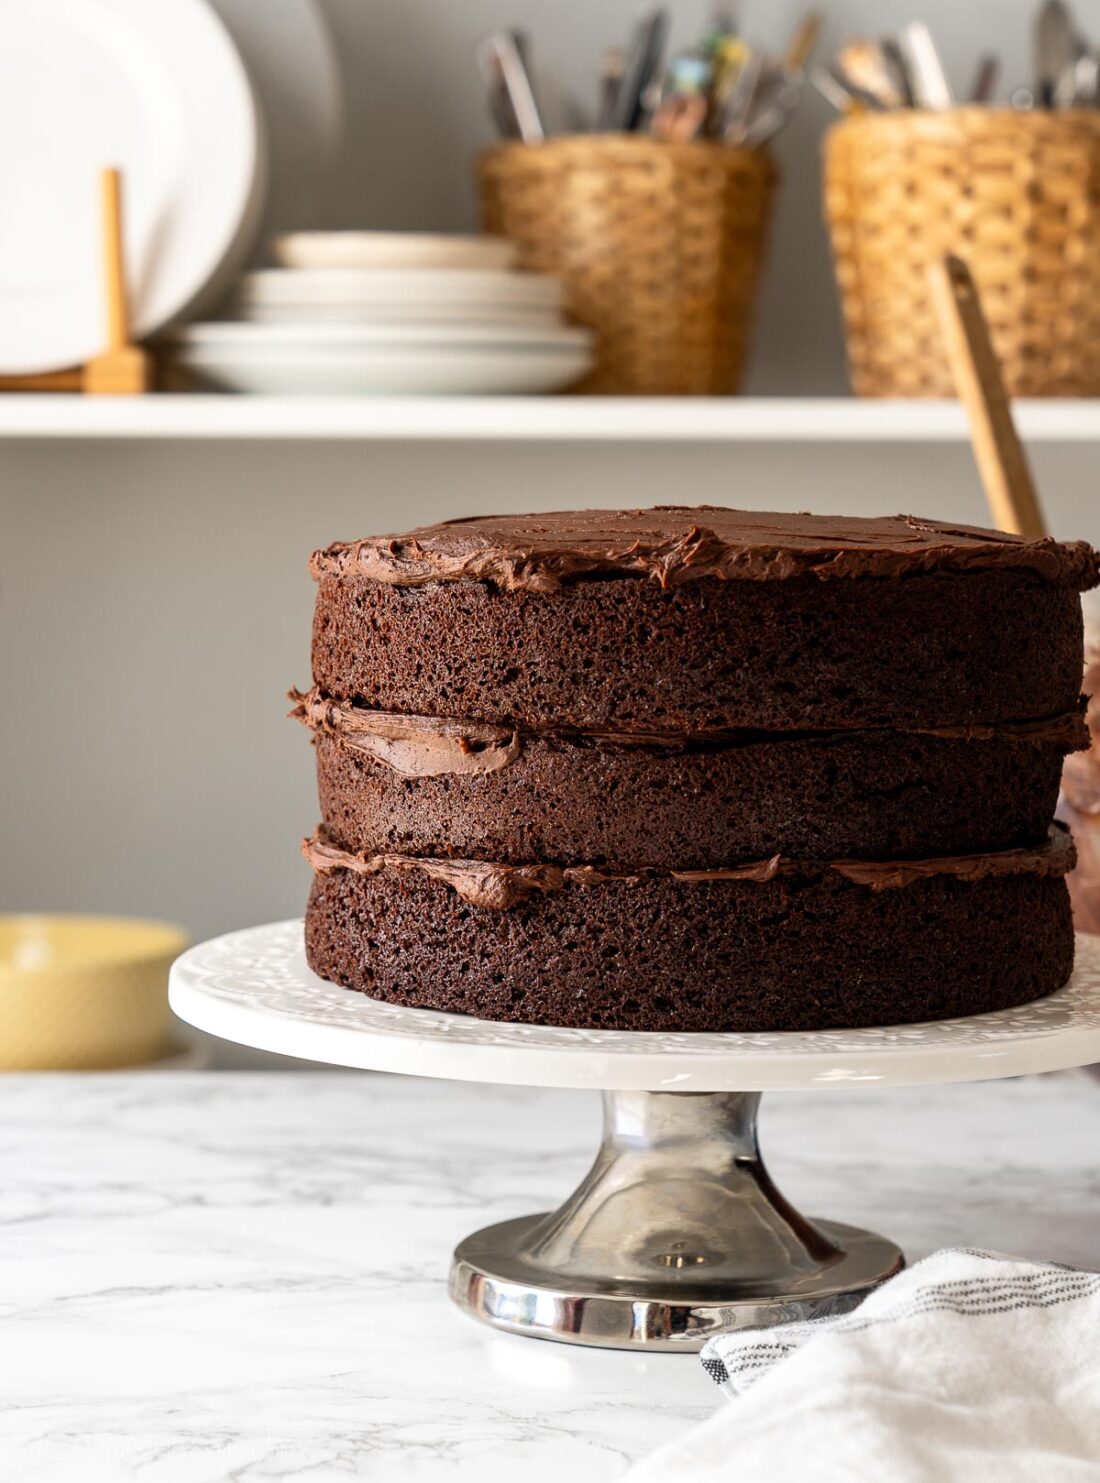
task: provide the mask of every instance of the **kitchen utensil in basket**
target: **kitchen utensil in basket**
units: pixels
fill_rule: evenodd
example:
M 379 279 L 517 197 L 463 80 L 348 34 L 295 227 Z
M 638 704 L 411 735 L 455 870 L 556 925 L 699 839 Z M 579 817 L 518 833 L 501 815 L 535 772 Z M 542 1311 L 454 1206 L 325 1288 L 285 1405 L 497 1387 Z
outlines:
M 566 306 L 572 317 L 596 333 L 596 368 L 576 389 L 588 392 L 636 394 L 723 394 L 736 390 L 743 366 L 776 172 L 768 155 L 708 140 L 677 143 L 635 135 L 559 137 L 533 147 L 504 143 L 482 154 L 478 167 L 483 222 L 487 231 L 505 234 L 519 246 L 521 268 L 555 274 L 564 280 Z
M 1100 112 L 1088 110 L 1030 111 L 963 107 L 931 111 L 911 110 L 852 116 L 832 127 L 825 145 L 825 204 L 847 332 L 848 356 L 854 390 L 862 396 L 952 397 L 955 388 L 931 296 L 928 265 L 952 252 L 966 259 L 974 276 L 1009 392 L 1013 396 L 1095 396 L 1100 390 Z
M 966 408 L 973 450 L 995 527 L 1038 541 L 1048 533 L 1025 449 L 1019 437 L 974 280 L 966 263 L 951 255 L 931 265 L 929 278 L 958 396 Z

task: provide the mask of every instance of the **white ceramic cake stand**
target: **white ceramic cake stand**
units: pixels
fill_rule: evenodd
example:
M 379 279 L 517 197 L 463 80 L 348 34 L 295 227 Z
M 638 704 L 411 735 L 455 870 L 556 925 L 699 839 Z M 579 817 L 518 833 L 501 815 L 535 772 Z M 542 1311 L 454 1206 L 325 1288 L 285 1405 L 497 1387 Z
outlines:
M 225 1039 L 274 1052 L 340 1065 L 451 1079 L 603 1090 L 605 1135 L 589 1175 L 557 1211 L 505 1222 L 468 1236 L 454 1252 L 450 1295 L 467 1312 L 506 1331 L 576 1343 L 648 1350 L 697 1350 L 712 1332 L 846 1311 L 904 1264 L 900 1249 L 880 1235 L 800 1215 L 772 1184 L 758 1152 L 755 1120 L 761 1091 L 948 1083 L 1054 1070 L 1100 1060 L 1100 938 L 1077 937 L 1077 967 L 1067 987 L 1045 999 L 1010 1011 L 921 1025 L 807 1033 L 689 1034 L 598 1031 L 508 1024 L 388 1005 L 324 982 L 307 968 L 300 920 L 233 933 L 190 949 L 173 965 L 170 983 L 171 1006 L 184 1021 Z

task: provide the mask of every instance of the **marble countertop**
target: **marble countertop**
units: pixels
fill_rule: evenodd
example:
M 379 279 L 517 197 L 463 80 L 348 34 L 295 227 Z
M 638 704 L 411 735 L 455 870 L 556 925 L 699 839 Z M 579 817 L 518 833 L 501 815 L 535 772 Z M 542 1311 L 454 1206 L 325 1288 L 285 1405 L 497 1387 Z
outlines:
M 0 1364 L 0 1478 L 38 1483 L 197 1483 L 387 1479 L 602 1483 L 721 1403 L 695 1357 L 588 1351 L 494 1333 L 451 1309 L 444 1288 L 450 1248 L 475 1226 L 552 1205 L 580 1178 L 595 1148 L 599 1100 L 592 1094 L 497 1088 L 345 1073 L 167 1073 L 0 1079 L 0 1278 L 4 1333 Z M 765 1152 L 781 1186 L 805 1211 L 879 1228 L 916 1257 L 945 1244 L 973 1244 L 1100 1267 L 1100 1082 L 1081 1073 L 973 1086 L 770 1095 L 761 1118 Z

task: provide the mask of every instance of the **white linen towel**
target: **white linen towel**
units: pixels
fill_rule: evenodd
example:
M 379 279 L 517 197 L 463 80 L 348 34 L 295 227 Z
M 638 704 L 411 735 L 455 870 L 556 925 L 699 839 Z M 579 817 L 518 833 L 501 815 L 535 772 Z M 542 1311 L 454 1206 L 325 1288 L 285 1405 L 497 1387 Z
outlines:
M 891 1279 L 846 1316 L 717 1336 L 702 1351 L 703 1365 L 733 1399 L 718 1414 L 644 1460 L 627 1476 L 634 1483 L 881 1483 L 1100 1483 L 1100 1274 L 962 1249 L 941 1251 Z

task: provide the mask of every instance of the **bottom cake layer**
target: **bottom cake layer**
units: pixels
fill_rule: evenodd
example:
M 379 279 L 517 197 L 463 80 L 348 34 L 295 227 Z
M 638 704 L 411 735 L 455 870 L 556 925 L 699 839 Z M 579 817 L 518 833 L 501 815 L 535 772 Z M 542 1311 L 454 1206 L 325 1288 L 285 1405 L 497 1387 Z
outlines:
M 593 1028 L 677 1031 L 781 1031 L 907 1023 L 988 1012 L 1042 997 L 1064 984 L 1073 966 L 1073 927 L 1064 872 L 1072 866 L 1072 846 L 1064 834 L 1042 849 L 953 861 L 908 862 L 901 870 L 845 862 L 813 866 L 774 861 L 732 872 L 613 874 L 535 866 L 521 874 L 471 862 L 467 877 L 452 862 L 350 857 L 316 842 L 307 849 L 317 872 L 306 916 L 306 956 L 319 976 L 389 1002 L 498 1020 Z

